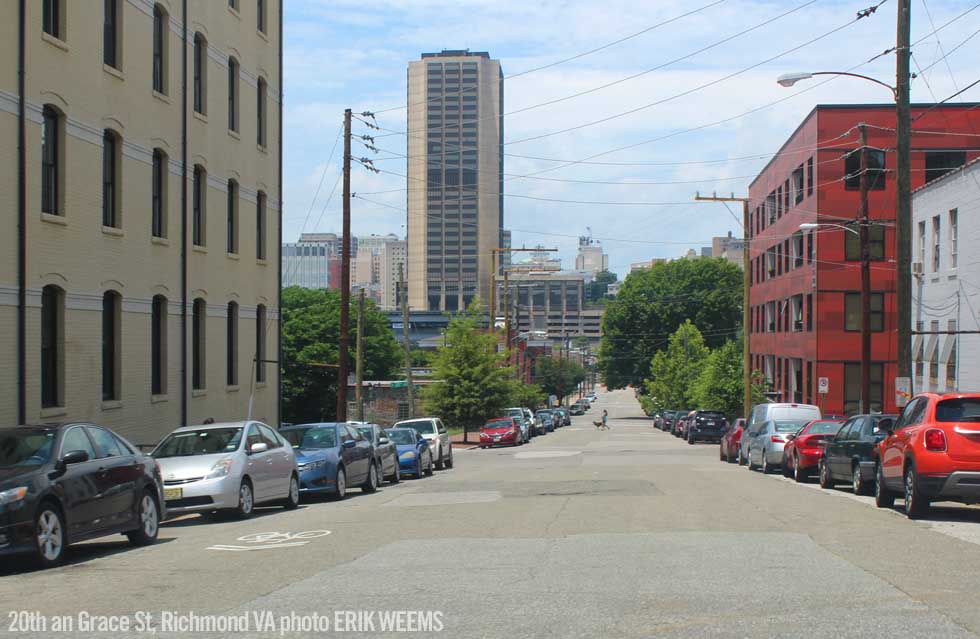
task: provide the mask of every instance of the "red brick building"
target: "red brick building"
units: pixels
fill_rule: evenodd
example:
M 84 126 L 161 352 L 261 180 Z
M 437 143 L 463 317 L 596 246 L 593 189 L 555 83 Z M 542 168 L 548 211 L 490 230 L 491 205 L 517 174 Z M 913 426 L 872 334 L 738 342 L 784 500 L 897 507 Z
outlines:
M 871 409 L 896 412 L 894 388 L 897 329 L 895 301 L 895 107 L 890 105 L 817 105 L 750 185 L 750 318 L 752 367 L 764 373 L 779 400 L 821 404 L 824 413 L 856 413 L 860 396 L 860 246 L 856 235 L 831 225 L 801 232 L 802 223 L 846 224 L 860 215 L 860 164 L 858 123 L 868 124 L 869 212 L 876 225 L 871 230 L 872 381 Z M 912 189 L 980 155 L 980 104 L 952 104 L 940 106 L 912 105 Z M 818 378 L 828 378 L 828 393 L 818 394 Z

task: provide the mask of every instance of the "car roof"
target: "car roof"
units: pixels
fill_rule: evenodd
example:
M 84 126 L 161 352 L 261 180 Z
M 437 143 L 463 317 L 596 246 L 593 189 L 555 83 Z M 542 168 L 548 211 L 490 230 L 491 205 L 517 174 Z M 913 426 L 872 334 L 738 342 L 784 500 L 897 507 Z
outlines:
M 300 428 L 325 428 L 344 424 L 344 422 L 317 422 L 313 423 L 295 424 L 287 427 L 283 427 L 280 431 L 296 430 Z
M 236 421 L 234 422 L 225 422 L 206 424 L 191 425 L 179 427 L 173 430 L 172 432 L 182 432 L 224 428 L 237 428 L 244 427 L 251 423 L 260 424 L 262 422 L 252 421 Z

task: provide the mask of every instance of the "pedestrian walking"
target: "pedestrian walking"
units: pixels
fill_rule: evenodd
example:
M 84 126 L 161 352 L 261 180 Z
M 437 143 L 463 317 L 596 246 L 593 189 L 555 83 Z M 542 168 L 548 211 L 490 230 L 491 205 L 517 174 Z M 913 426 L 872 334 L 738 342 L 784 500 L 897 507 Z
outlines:
M 602 427 L 607 430 L 609 429 L 608 422 L 608 414 L 607 410 L 604 409 L 602 415 Z

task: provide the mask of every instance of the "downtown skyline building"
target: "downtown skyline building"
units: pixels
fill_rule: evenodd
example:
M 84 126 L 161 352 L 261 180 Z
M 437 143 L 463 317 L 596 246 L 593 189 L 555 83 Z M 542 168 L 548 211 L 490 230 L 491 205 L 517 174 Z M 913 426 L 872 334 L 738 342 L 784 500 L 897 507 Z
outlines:
M 408 66 L 408 139 L 407 256 L 409 306 L 421 310 L 457 311 L 465 308 L 476 298 L 488 300 L 492 250 L 503 245 L 503 180 L 503 79 L 500 63 L 487 53 L 464 50 L 444 50 L 437 53 L 424 53 Z

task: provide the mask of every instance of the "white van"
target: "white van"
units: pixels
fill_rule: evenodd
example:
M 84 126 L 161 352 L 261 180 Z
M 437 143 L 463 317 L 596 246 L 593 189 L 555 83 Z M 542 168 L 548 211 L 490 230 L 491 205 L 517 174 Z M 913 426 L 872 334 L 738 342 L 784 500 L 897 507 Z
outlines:
M 757 435 L 760 427 L 770 420 L 796 420 L 805 421 L 818 420 L 822 418 L 820 408 L 814 405 L 790 403 L 765 403 L 754 406 L 746 422 L 739 447 L 739 465 L 747 463 L 747 453 L 750 440 Z

